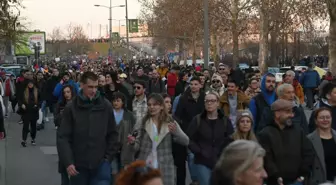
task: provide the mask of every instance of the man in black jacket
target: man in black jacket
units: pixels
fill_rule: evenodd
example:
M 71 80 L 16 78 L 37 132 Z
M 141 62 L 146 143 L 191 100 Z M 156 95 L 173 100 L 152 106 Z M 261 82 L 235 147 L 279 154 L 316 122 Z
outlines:
M 58 132 L 57 146 L 61 163 L 67 170 L 72 185 L 109 185 L 111 178 L 111 169 L 110 164 L 118 149 L 118 136 L 112 105 L 104 98 L 100 96 L 99 91 L 97 91 L 98 83 L 98 76 L 91 72 L 85 72 L 81 78 L 82 89 L 78 95 L 64 109 L 61 126 Z
M 265 162 L 265 169 L 268 175 L 267 184 L 277 184 L 281 185 L 286 184 L 302 183 L 310 175 L 311 167 L 314 157 L 314 152 L 311 144 L 306 135 L 299 125 L 293 124 L 291 120 L 294 116 L 293 111 L 293 103 L 286 100 L 281 99 L 277 100 L 270 106 L 274 114 L 274 119 L 261 130 L 258 135 L 259 141 L 261 145 L 266 151 Z

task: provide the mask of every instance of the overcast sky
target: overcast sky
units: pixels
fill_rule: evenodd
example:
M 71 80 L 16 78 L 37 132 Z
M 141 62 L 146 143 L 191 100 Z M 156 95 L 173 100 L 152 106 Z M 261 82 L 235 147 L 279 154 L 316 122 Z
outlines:
M 102 24 L 102 32 L 105 33 L 105 29 L 108 24 L 109 11 L 107 8 L 95 7 L 94 8 L 94 4 L 97 4 L 109 6 L 109 0 L 23 0 L 23 4 L 26 8 L 22 10 L 21 15 L 27 18 L 30 24 L 29 26 L 32 30 L 37 29 L 50 33 L 54 27 L 61 27 L 64 31 L 69 22 L 82 25 L 87 34 L 91 35 L 91 23 L 92 25 L 92 36 L 97 37 L 99 33 L 99 25 Z M 129 19 L 137 18 L 139 14 L 141 6 L 137 0 L 128 0 L 128 9 Z M 112 15 L 112 19 L 125 19 L 125 8 L 113 8 Z M 112 3 L 113 6 L 121 5 L 125 5 L 125 0 L 113 0 Z M 113 20 L 113 26 L 117 26 L 119 22 Z M 120 23 L 125 25 L 125 22 Z

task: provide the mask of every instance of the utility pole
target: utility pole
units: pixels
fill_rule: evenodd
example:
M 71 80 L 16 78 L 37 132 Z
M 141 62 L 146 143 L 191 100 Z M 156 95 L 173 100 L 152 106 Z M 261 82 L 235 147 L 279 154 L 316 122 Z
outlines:
M 109 45 L 110 43 L 109 50 L 109 55 L 111 62 L 112 60 L 112 0 L 110 0 L 109 15 Z
M 209 11 L 208 8 L 209 4 L 208 0 L 203 0 L 204 4 L 204 36 L 204 44 L 203 49 L 204 67 L 206 69 L 208 69 L 209 59 L 209 28 L 208 11 Z
M 129 48 L 130 50 L 129 45 L 129 32 L 128 28 L 129 29 L 128 14 L 128 0 L 125 0 L 125 5 L 126 17 L 125 15 L 126 23 L 126 32 L 127 48 L 126 61 L 129 62 L 129 54 L 130 56 Z M 132 64 L 131 67 L 133 67 Z

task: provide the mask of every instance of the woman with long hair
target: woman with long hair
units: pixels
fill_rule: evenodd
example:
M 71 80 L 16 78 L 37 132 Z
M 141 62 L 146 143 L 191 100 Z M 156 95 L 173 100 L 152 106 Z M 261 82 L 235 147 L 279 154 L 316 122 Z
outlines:
M 129 143 L 132 144 L 136 153 L 136 158 L 140 160 L 145 160 L 149 166 L 158 169 L 162 172 L 163 176 L 163 181 L 165 185 L 175 185 L 175 172 L 174 161 L 172 151 L 172 143 L 175 142 L 185 146 L 187 146 L 189 142 L 189 138 L 187 136 L 180 127 L 169 114 L 163 98 L 160 94 L 153 93 L 149 96 L 147 100 L 148 107 L 148 111 L 143 120 L 138 122 L 134 127 L 135 131 L 132 136 L 129 136 Z
M 235 140 L 241 140 L 239 139 L 249 140 L 257 142 L 257 139 L 252 128 L 253 128 L 253 117 L 250 111 L 248 110 L 239 110 L 237 115 L 236 124 L 236 129 L 234 133 L 232 135 L 232 139 Z
M 332 129 L 331 124 L 332 126 L 332 114 L 330 108 L 323 107 L 314 111 L 313 116 L 315 120 L 316 127 L 315 131 L 308 135 L 308 138 L 311 142 L 315 151 L 315 158 L 312 169 L 311 180 L 311 185 L 316 185 L 327 181 L 332 182 L 335 180 L 336 174 L 336 131 Z
M 40 105 L 39 98 L 38 90 L 35 86 L 33 81 L 29 80 L 24 90 L 22 99 L 19 100 L 19 106 L 21 110 L 22 114 L 23 122 L 22 136 L 22 140 L 21 145 L 25 148 L 27 144 L 26 142 L 29 131 L 30 133 L 31 139 L 31 143 L 32 145 L 36 145 L 35 139 L 36 137 L 36 127 L 37 121 L 39 117 L 39 109 Z
M 110 101 L 112 101 L 113 97 L 113 94 L 116 92 L 120 92 L 124 94 L 126 98 L 126 102 L 125 102 L 127 109 L 131 110 L 130 109 L 132 106 L 132 99 L 126 87 L 120 83 L 119 79 L 118 78 L 118 74 L 115 72 L 110 72 L 105 75 L 106 79 L 106 84 L 104 89 L 105 93 L 105 97 Z
M 141 161 L 139 160 L 134 162 L 128 166 L 123 170 L 121 172 L 118 176 L 115 184 L 118 185 L 163 185 L 162 178 L 162 176 L 160 170 L 147 166 L 145 161 Z
M 58 130 L 61 125 L 62 115 L 63 115 L 63 111 L 66 105 L 72 100 L 75 95 L 75 94 L 71 85 L 67 85 L 63 87 L 62 92 L 62 100 L 57 103 L 56 106 L 55 111 L 54 120 L 57 130 Z M 58 171 L 61 175 L 61 185 L 69 185 L 69 179 L 66 168 L 64 165 L 59 162 Z

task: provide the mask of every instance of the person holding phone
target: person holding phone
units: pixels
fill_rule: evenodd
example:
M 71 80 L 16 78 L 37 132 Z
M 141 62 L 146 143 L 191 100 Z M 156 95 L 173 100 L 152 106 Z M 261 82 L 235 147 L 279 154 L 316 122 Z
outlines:
M 160 94 L 153 93 L 149 96 L 147 101 L 148 111 L 142 120 L 138 120 L 137 124 L 134 126 L 134 130 L 138 133 L 128 137 L 128 143 L 132 145 L 136 155 L 136 159 L 141 160 L 145 160 L 148 166 L 152 167 L 152 168 L 161 170 L 163 174 L 163 184 L 168 185 L 172 185 L 176 184 L 175 180 L 176 178 L 173 155 L 172 148 L 172 143 L 175 142 L 185 146 L 189 145 L 189 140 L 188 136 L 184 133 L 180 127 L 169 114 L 163 98 Z

